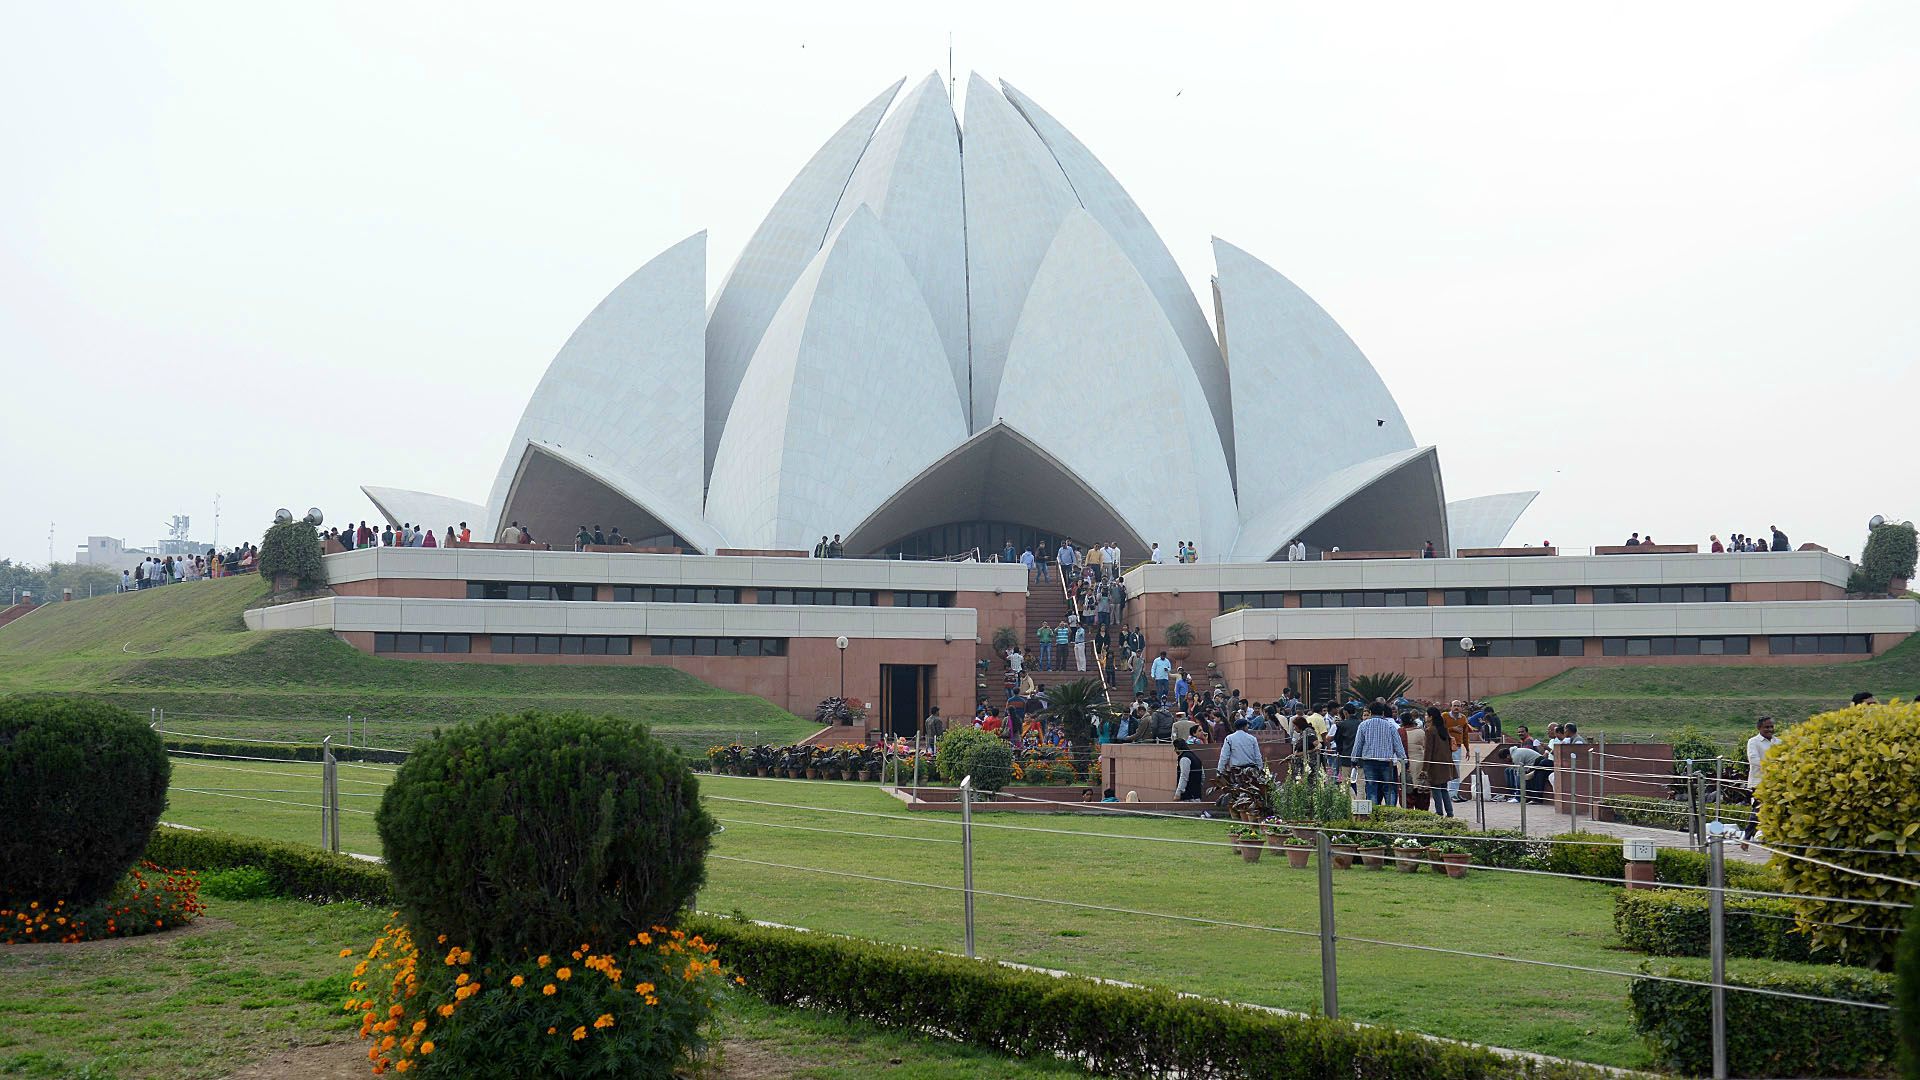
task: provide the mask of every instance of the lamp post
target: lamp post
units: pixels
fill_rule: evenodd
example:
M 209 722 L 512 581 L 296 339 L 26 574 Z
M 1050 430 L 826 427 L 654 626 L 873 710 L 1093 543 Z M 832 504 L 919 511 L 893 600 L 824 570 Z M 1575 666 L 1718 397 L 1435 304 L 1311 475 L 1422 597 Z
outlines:
M 1466 683 L 1465 698 L 1468 702 L 1472 702 L 1471 687 L 1471 657 L 1476 647 L 1474 640 L 1469 636 L 1464 636 L 1458 641 L 1465 657 L 1466 665 Z
M 848 638 L 843 634 L 836 638 L 835 644 L 839 652 L 840 664 L 840 675 L 839 696 L 842 701 L 846 699 L 845 690 L 845 657 L 849 642 Z

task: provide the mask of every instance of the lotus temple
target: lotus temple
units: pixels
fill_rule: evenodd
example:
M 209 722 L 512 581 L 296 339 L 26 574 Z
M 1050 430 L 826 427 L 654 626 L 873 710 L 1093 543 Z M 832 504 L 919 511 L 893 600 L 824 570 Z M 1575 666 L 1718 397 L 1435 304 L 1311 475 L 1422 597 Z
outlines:
M 1404 671 L 1422 696 L 1480 696 L 1516 689 L 1573 666 L 1634 663 L 1796 663 L 1883 652 L 1920 626 L 1914 601 L 1846 599 L 1847 562 L 1822 550 L 1715 556 L 1677 545 L 1574 553 L 1505 543 L 1534 491 L 1446 498 L 1439 447 L 1418 442 L 1382 378 L 1333 317 L 1254 254 L 1215 238 L 1211 295 L 1199 298 L 1140 209 L 1085 144 L 1019 89 L 970 76 L 961 120 L 939 75 L 893 85 L 860 108 L 800 168 L 716 287 L 708 282 L 704 232 L 655 255 L 597 304 L 550 362 L 510 436 L 485 501 L 387 486 L 362 489 L 388 522 L 471 526 L 474 542 L 450 547 L 341 550 L 327 556 L 332 595 L 247 613 L 254 628 L 326 627 L 367 651 L 440 662 L 668 664 L 807 714 L 830 695 L 861 700 L 879 729 L 909 731 L 934 703 L 952 717 L 1002 695 L 992 637 L 1004 626 L 1031 649 L 1036 628 L 1068 614 L 1062 590 L 996 558 L 1002 549 L 1117 543 L 1125 570 L 1114 626 L 1139 626 L 1156 653 L 1176 622 L 1192 630 L 1187 664 L 1264 701 L 1288 685 L 1317 700 L 1360 672 Z M 1069 384 L 1091 379 L 1114 391 L 1099 400 L 1100 422 L 1139 453 L 1068 420 Z M 1312 414 L 1317 436 L 1274 446 L 1276 416 Z M 580 526 L 619 529 L 625 542 L 574 547 Z M 1152 564 L 1147 552 L 1195 543 L 1198 562 Z M 836 536 L 844 558 L 809 558 L 820 538 Z

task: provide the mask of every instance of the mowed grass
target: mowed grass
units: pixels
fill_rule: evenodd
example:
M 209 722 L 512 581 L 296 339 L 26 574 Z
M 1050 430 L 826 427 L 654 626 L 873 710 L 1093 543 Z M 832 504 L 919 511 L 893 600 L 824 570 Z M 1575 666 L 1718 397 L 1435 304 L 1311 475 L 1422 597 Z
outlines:
M 408 747 L 433 731 L 475 717 L 531 708 L 591 711 L 646 721 L 659 737 L 692 754 L 721 741 L 792 743 L 818 728 L 758 697 L 725 692 L 669 667 L 557 667 L 408 661 L 365 655 L 324 631 L 247 632 L 241 614 L 263 602 L 263 584 L 250 575 L 58 604 L 0 628 L 0 692 L 83 693 L 122 705 L 142 715 L 164 709 L 167 728 L 201 735 L 317 742 L 323 733 L 346 739 L 346 717 L 371 718 L 372 743 Z
M 1577 722 L 1589 739 L 1602 730 L 1611 738 L 1663 741 L 1689 723 L 1731 747 L 1750 735 L 1757 716 L 1770 715 L 1783 727 L 1822 712 L 1848 706 L 1854 692 L 1873 691 L 1883 702 L 1896 697 L 1910 700 L 1920 693 L 1920 635 L 1915 635 L 1881 656 L 1848 663 L 1765 666 L 1757 665 L 1704 665 L 1576 668 L 1521 692 L 1494 699 L 1508 729 L 1522 722 L 1541 733 L 1549 722 Z
M 1302 1011 L 1321 1005 L 1317 876 L 1289 868 L 1277 852 L 1249 866 L 1223 846 L 1223 823 L 1189 819 L 981 813 L 976 820 L 977 943 L 979 955 Z M 705 803 L 722 827 L 697 904 L 704 910 L 958 953 L 964 944 L 961 858 L 956 814 L 909 814 L 873 784 L 790 782 L 706 775 L 699 778 Z M 1484 959 L 1445 956 L 1349 940 L 1338 951 L 1342 1015 L 1454 1038 L 1625 1067 L 1645 1066 L 1651 1059 L 1630 1029 L 1625 978 Z M 1356 869 L 1336 872 L 1336 925 L 1341 935 L 1631 972 L 1643 957 L 1621 948 L 1612 926 L 1613 890 L 1595 883 L 1477 869 L 1461 880 Z M 318 842 L 318 810 L 276 807 L 180 791 L 206 784 L 207 768 L 178 768 L 166 820 L 308 843 Z M 370 815 L 342 814 L 345 850 L 378 853 Z M 373 792 L 391 775 L 342 769 L 343 791 Z M 227 785 L 285 783 L 277 775 L 228 776 Z M 318 768 L 300 780 L 315 796 L 272 796 L 318 803 Z M 1734 959 L 1734 971 L 1778 970 L 1792 966 Z M 342 798 L 371 810 L 373 798 Z
M 340 948 L 365 949 L 389 913 L 349 903 L 320 906 L 286 900 L 213 901 L 204 923 L 185 932 L 82 946 L 0 946 L 0 1075 L 36 1078 L 216 1078 L 289 1048 L 336 1044 L 325 1059 L 357 1072 L 364 1064 L 364 1045 L 354 1037 L 359 1015 L 343 1012 L 353 960 L 339 959 Z M 728 999 L 716 1029 L 724 1044 L 717 1080 L 737 1075 L 823 1078 L 884 1072 L 904 1080 L 1021 1080 L 1085 1075 L 1064 1064 L 1022 1061 L 962 1046 L 930 1041 L 828 1017 L 776 1008 L 742 994 Z

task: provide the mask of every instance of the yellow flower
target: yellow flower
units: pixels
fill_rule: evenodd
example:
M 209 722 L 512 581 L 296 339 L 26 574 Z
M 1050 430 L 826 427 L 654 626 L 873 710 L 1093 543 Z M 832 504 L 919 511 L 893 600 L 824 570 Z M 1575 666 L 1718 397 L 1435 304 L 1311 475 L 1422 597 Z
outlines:
M 560 967 L 555 972 L 555 977 L 563 981 L 569 980 L 571 976 L 570 968 L 566 967 Z
M 345 958 L 351 956 L 354 952 L 349 948 L 343 948 L 339 953 L 339 958 Z
M 614 1018 L 611 1013 L 606 1013 L 598 1017 L 594 1022 L 593 1026 L 597 1029 L 603 1029 L 609 1027 L 614 1026 L 615 1022 Z
M 656 988 L 653 983 L 647 982 L 636 985 L 636 992 L 642 994 L 649 994 L 654 992 Z
M 587 1029 L 583 1026 L 577 1026 L 572 1033 L 572 1040 L 577 1041 L 585 1040 L 588 1034 Z
M 555 984 L 549 983 L 542 988 L 543 995 L 552 996 L 557 992 L 557 988 Z
M 510 981 L 510 985 L 515 988 L 519 988 L 523 986 L 525 982 L 523 975 L 515 974 Z

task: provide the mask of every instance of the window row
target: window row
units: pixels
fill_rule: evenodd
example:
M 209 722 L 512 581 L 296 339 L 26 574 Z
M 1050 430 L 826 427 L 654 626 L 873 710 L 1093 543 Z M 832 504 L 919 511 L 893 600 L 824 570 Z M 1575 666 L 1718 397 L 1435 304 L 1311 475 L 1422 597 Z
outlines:
M 1504 589 L 1464 589 L 1443 591 L 1443 604 L 1447 606 L 1553 605 L 1558 604 L 1572 604 L 1576 602 L 1576 590 L 1571 587 L 1524 587 Z
M 1730 601 L 1730 585 L 1649 585 L 1593 586 L 1593 603 L 1599 604 L 1662 603 L 1721 603 Z
M 470 636 L 466 634 L 416 633 L 383 633 L 375 633 L 374 647 L 375 653 L 397 653 L 420 654 L 455 653 L 464 654 L 470 652 Z
M 778 638 L 684 637 L 654 637 L 650 639 L 652 654 L 658 656 L 707 656 L 774 657 L 787 655 L 787 640 Z
M 953 594 L 949 592 L 895 590 L 894 595 L 894 606 L 899 607 L 926 607 L 947 608 L 953 606 Z
M 1568 638 L 1541 638 L 1475 639 L 1474 658 L 1497 658 L 1555 656 L 1584 656 L 1584 638 L 1572 637 Z M 1443 655 L 1450 657 L 1467 656 L 1456 637 L 1443 640 Z
M 1690 636 L 1666 637 L 1610 637 L 1602 639 L 1602 654 L 1608 656 L 1683 656 L 1706 655 L 1747 655 L 1750 651 L 1750 638 L 1745 636 L 1704 637 Z
M 803 605 L 874 606 L 877 602 L 877 594 L 870 590 L 791 589 L 759 588 L 757 601 L 762 604 Z
M 555 584 L 508 582 L 468 581 L 467 586 L 467 599 L 505 600 L 576 601 L 590 602 L 595 600 L 595 586 L 588 584 Z
M 1769 637 L 1769 652 L 1775 655 L 1798 654 L 1870 654 L 1872 650 L 1872 635 L 1860 634 L 1842 635 L 1777 635 Z
M 1223 613 L 1242 607 L 1258 609 L 1275 609 L 1284 607 L 1285 592 L 1221 592 L 1220 597 L 1220 608 Z
M 739 589 L 731 587 L 652 585 L 616 585 L 611 588 L 614 602 L 728 604 L 739 603 Z
M 633 639 L 623 636 L 581 635 L 516 635 L 494 634 L 491 639 L 492 652 L 496 654 L 593 655 L 631 655 Z
M 1369 590 L 1365 591 L 1323 592 L 1299 592 L 1300 606 L 1304 608 L 1339 607 L 1412 607 L 1428 605 L 1428 594 L 1426 590 Z

